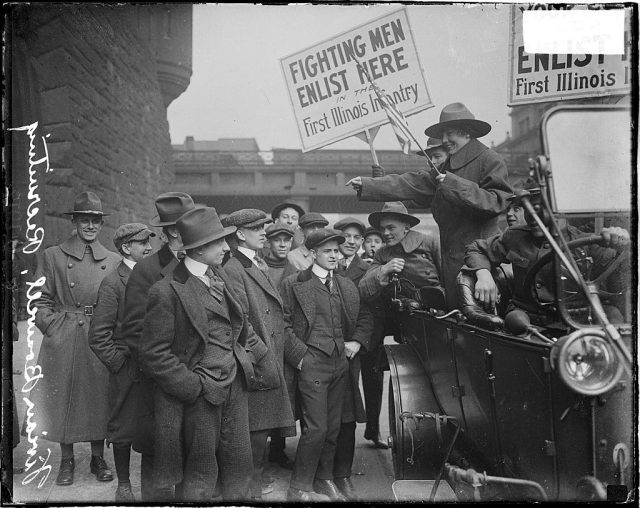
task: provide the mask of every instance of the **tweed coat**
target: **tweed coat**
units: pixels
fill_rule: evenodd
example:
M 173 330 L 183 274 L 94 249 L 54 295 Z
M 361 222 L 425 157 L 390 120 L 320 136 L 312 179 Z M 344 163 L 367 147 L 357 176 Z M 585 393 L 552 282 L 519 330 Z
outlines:
M 45 249 L 36 277 L 46 276 L 41 298 L 36 302 L 38 309 L 34 322 L 43 335 L 38 361 L 42 369 L 42 378 L 38 380 L 30 395 L 34 414 L 32 421 L 37 421 L 36 433 L 46 432 L 45 439 L 56 442 L 69 443 L 105 439 L 108 414 L 107 389 L 108 385 L 108 371 L 89 348 L 88 339 L 91 316 L 84 313 L 85 306 L 95 306 L 100 282 L 121 260 L 120 256 L 108 250 L 97 241 L 87 244 L 75 235 L 59 245 Z M 91 252 L 85 251 L 88 244 Z
M 307 351 L 307 344 L 315 317 L 315 311 L 316 307 L 313 292 L 312 267 L 290 276 L 283 281 L 282 294 L 284 307 L 285 331 L 290 338 L 292 362 L 288 363 L 297 365 Z M 360 342 L 362 346 L 361 353 L 367 352 L 373 324 L 368 306 L 360 306 L 360 300 L 358 290 L 351 280 L 335 271 L 333 276 L 339 290 L 344 312 L 342 325 L 344 342 L 352 340 Z M 361 396 L 359 390 L 354 396 L 354 413 L 361 418 L 366 418 Z M 349 371 L 352 386 L 358 386 L 358 369 Z M 297 374 L 288 379 L 290 383 L 289 391 L 295 393 Z
M 131 391 L 137 389 L 138 371 L 137 365 L 132 367 L 129 348 L 121 340 L 121 331 L 124 312 L 125 288 L 132 269 L 122 261 L 116 269 L 104 278 L 99 288 L 97 304 L 91 324 L 89 335 L 89 345 L 94 353 L 110 372 L 108 394 L 110 414 L 107 430 L 107 441 L 117 443 L 132 442 L 135 432 L 137 413 L 137 401 Z
M 476 139 L 472 139 L 463 148 L 448 158 L 441 170 L 447 173 L 444 181 L 436 185 L 428 172 L 409 172 L 399 175 L 389 175 L 378 178 L 363 177 L 359 199 L 367 201 L 412 201 L 425 208 L 430 208 L 440 231 L 441 256 L 443 265 L 441 281 L 444 285 L 449 309 L 457 307 L 457 292 L 456 277 L 463 264 L 466 245 L 479 238 L 487 238 L 500 232 L 498 221 L 499 215 L 506 210 L 508 204 L 506 200 L 513 192 L 507 179 L 507 168 L 501 156 Z
M 158 488 L 170 487 L 181 482 L 183 477 L 183 461 L 189 450 L 184 449 L 182 441 L 184 405 L 192 403 L 201 395 L 202 387 L 199 375 L 193 370 L 202 358 L 209 328 L 208 323 L 209 319 L 230 320 L 233 352 L 240 366 L 236 374 L 244 379 L 243 386 L 250 389 L 256 389 L 253 364 L 266 354 L 267 348 L 253 330 L 241 305 L 229 288 L 231 283 L 224 270 L 218 270 L 218 274 L 225 284 L 224 292 L 229 308 L 229 317 L 220 313 L 219 306 L 209 304 L 211 298 L 202 298 L 203 290 L 208 296 L 205 284 L 190 273 L 181 261 L 172 273 L 152 286 L 148 294 L 148 304 L 140 340 L 139 357 L 141 368 L 153 378 L 157 385 L 154 395 L 155 424 L 153 430 L 154 452 L 154 486 Z
M 263 273 L 248 257 L 238 250 L 233 250 L 232 256 L 223 267 L 229 278 L 230 288 L 235 294 L 244 309 L 255 332 L 275 355 L 278 363 L 280 386 L 272 389 L 249 392 L 249 431 L 255 431 L 269 429 L 280 429 L 281 435 L 286 437 L 296 435 L 295 423 L 284 373 L 284 352 L 285 342 L 282 300 L 278 291 L 267 274 Z
M 137 431 L 132 446 L 134 450 L 146 454 L 153 454 L 153 446 L 154 410 L 153 405 L 154 381 L 140 373 L 138 358 L 138 348 L 146 312 L 148 292 L 151 286 L 172 272 L 178 262 L 166 243 L 160 250 L 137 263 L 129 276 L 125 291 L 125 308 L 122 329 L 122 343 L 128 347 L 131 355 L 130 369 L 132 373 L 138 372 L 139 385 L 135 391 L 128 395 L 136 399 L 137 413 Z
M 361 307 L 366 306 L 364 310 L 367 314 L 370 322 L 371 333 L 367 336 L 367 342 L 361 350 L 353 359 L 349 361 L 349 375 L 350 383 L 346 392 L 342 416 L 342 422 L 351 422 L 355 421 L 361 423 L 366 422 L 366 413 L 359 385 L 359 381 L 361 368 L 360 353 L 364 354 L 371 349 L 371 341 L 374 331 L 373 327 L 374 315 L 369 304 L 361 299 L 360 304 Z M 339 269 L 337 273 L 351 280 L 357 288 L 360 280 L 370 267 L 370 265 L 361 259 L 359 255 L 355 254 L 349 266 L 345 269 Z

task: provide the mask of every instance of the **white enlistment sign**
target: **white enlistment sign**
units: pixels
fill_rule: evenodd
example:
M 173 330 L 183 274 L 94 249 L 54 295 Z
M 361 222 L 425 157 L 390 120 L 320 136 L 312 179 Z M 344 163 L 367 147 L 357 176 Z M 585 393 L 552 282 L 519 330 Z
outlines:
M 561 10 L 546 11 L 536 10 L 545 6 L 512 5 L 510 21 L 511 28 L 509 56 L 510 67 L 509 76 L 509 106 L 534 103 L 622 94 L 629 94 L 631 90 L 631 48 L 630 8 L 616 10 L 622 12 L 588 9 L 583 6 L 564 5 Z M 600 22 L 600 34 L 585 34 L 583 27 L 588 17 Z M 620 54 L 604 54 L 611 50 L 608 38 L 619 37 Z M 612 14 L 621 14 L 617 18 L 623 22 L 612 24 Z M 546 49 L 536 53 L 534 47 Z M 554 52 L 549 52 L 552 47 L 559 48 Z M 590 46 L 594 52 L 587 51 Z M 574 47 L 573 52 L 567 50 Z
M 324 41 L 280 60 L 304 152 L 316 149 L 360 133 L 368 129 L 387 123 L 388 119 L 366 77 L 357 67 L 354 55 L 364 66 L 373 80 L 391 99 L 405 116 L 417 113 L 433 106 L 418 55 L 406 12 L 403 8 Z

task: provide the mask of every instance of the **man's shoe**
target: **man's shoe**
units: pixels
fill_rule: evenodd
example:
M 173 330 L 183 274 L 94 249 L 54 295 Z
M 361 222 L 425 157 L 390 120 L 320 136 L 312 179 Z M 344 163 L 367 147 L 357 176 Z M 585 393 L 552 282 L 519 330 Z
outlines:
M 312 491 L 305 491 L 298 489 L 289 487 L 287 494 L 287 501 L 298 502 L 323 502 L 330 501 L 328 497 Z
M 379 432 L 373 432 L 365 430 L 364 436 L 366 440 L 372 441 L 375 448 L 380 449 L 389 449 L 388 445 L 384 442 L 383 442 Z
M 61 460 L 60 469 L 56 481 L 56 485 L 72 485 L 74 480 L 74 458 L 70 458 L 66 459 L 62 458 Z
M 341 493 L 345 496 L 347 500 L 352 501 L 357 501 L 358 498 L 353 485 L 351 481 L 350 477 L 343 477 L 339 478 L 334 478 L 334 483 Z
M 135 503 L 135 498 L 133 493 L 131 489 L 131 483 L 122 483 L 118 485 L 115 495 L 115 503 Z
M 269 462 L 276 464 L 285 469 L 289 469 L 289 470 L 293 469 L 294 462 L 286 455 L 284 451 L 278 450 L 278 451 L 269 453 Z
M 98 481 L 104 482 L 113 481 L 113 476 L 111 471 L 104 460 L 102 456 L 92 456 L 90 464 L 90 469 L 91 473 L 95 474 Z
M 313 483 L 313 488 L 315 492 L 321 494 L 325 495 L 329 497 L 331 501 L 347 501 L 347 499 L 339 490 L 335 484 L 332 480 L 327 480 L 315 479 Z

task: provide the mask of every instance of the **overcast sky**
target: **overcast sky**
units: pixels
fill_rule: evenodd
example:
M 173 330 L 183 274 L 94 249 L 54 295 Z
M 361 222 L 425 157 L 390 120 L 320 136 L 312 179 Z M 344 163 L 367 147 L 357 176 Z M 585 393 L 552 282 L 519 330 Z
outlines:
M 172 143 L 180 145 L 189 134 L 199 141 L 233 137 L 254 137 L 262 151 L 277 148 L 302 148 L 279 60 L 349 29 L 402 7 L 398 5 L 305 5 L 301 6 L 217 5 L 210 4 L 193 6 L 193 74 L 188 89 L 169 106 L 168 113 Z M 481 140 L 487 144 L 502 142 L 510 126 L 507 103 L 509 23 L 509 6 L 492 4 L 472 5 L 425 5 L 407 5 L 408 17 L 434 106 L 408 118 L 410 127 L 420 141 L 425 140 L 424 128 L 437 122 L 441 108 L 450 102 L 464 102 L 477 118 L 491 123 L 492 131 Z M 389 125 L 381 127 L 374 144 L 377 149 L 400 149 Z M 366 149 L 366 144 L 355 137 L 332 144 L 322 149 Z

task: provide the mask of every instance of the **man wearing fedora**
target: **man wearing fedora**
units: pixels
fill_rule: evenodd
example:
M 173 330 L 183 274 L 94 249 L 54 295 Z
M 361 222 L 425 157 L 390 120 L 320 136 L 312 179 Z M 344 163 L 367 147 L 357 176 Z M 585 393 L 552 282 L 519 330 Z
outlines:
M 449 158 L 439 169 L 441 174 L 435 176 L 428 171 L 412 172 L 378 178 L 356 177 L 348 182 L 358 193 L 359 199 L 367 201 L 385 201 L 396 200 L 409 201 L 431 210 L 440 230 L 441 257 L 443 261 L 442 278 L 445 287 L 448 308 L 452 309 L 457 306 L 457 292 L 456 277 L 463 264 L 465 245 L 478 238 L 486 238 L 500 232 L 498 225 L 499 216 L 507 207 L 507 199 L 512 193 L 507 177 L 507 168 L 501 156 L 477 140 L 492 130 L 489 123 L 479 120 L 461 103 L 453 103 L 444 107 L 440 116 L 440 121 L 424 130 L 426 135 L 441 140 Z
M 230 251 L 224 237 L 236 231 L 236 226 L 223 227 L 215 210 L 209 207 L 196 207 L 185 214 L 176 222 L 187 254 L 173 271 L 149 290 L 148 303 L 139 350 L 141 368 L 158 384 L 154 396 L 155 424 L 153 434 L 155 455 L 154 466 L 154 480 L 157 487 L 165 488 L 181 484 L 181 501 L 211 503 L 218 478 L 224 501 L 249 500 L 252 465 L 247 391 L 272 386 L 273 378 L 262 378 L 257 369 L 258 361 L 268 355 L 268 348 L 256 335 L 241 304 L 229 288 L 231 283 L 221 266 L 225 253 Z
M 103 279 L 99 289 L 97 303 L 91 323 L 89 335 L 89 345 L 98 358 L 110 371 L 108 392 L 110 413 L 107 429 L 107 442 L 112 444 L 118 484 L 115 495 L 115 502 L 134 502 L 129 473 L 130 452 L 137 423 L 136 412 L 136 398 L 128 395 L 136 386 L 137 372 L 131 372 L 130 350 L 121 340 L 121 328 L 124 311 L 125 288 L 132 269 L 136 263 L 151 254 L 152 250 L 149 239 L 156 236 L 145 224 L 137 223 L 122 224 L 116 231 L 113 241 L 123 260 L 116 268 Z
M 338 434 L 340 430 L 344 397 L 347 382 L 348 362 L 353 361 L 370 334 L 370 321 L 361 311 L 358 290 L 350 280 L 337 273 L 339 245 L 346 240 L 340 231 L 322 228 L 309 234 L 304 243 L 313 256 L 313 263 L 308 269 L 285 279 L 282 287 L 286 331 L 292 339 L 292 361 L 298 366 L 297 386 L 300 397 L 302 427 L 287 500 L 307 502 L 330 499 L 340 501 L 347 500 L 334 483 L 334 459 Z
M 237 228 L 236 233 L 237 248 L 233 249 L 231 258 L 223 265 L 230 282 L 230 289 L 234 292 L 245 311 L 254 330 L 273 355 L 278 377 L 278 385 L 268 390 L 253 391 L 249 392 L 249 426 L 253 459 L 252 499 L 260 500 L 264 494 L 270 493 L 274 489 L 268 486 L 262 487 L 262 478 L 268 437 L 271 430 L 283 437 L 294 436 L 296 432 L 291 403 L 284 375 L 284 359 L 292 349 L 285 347 L 284 322 L 281 296 L 269 277 L 267 263 L 257 255 L 264 246 L 266 239 L 265 224 L 272 221 L 263 211 L 256 209 L 243 209 L 230 213 L 225 222 Z
M 299 225 L 302 230 L 305 240 L 311 232 L 324 228 L 330 223 L 328 221 L 324 216 L 319 213 L 313 212 L 308 212 L 299 220 Z M 306 246 L 306 242 L 297 248 L 290 251 L 288 255 L 289 261 L 294 265 L 297 270 L 305 270 L 313 264 L 313 259 L 309 250 Z
M 167 242 L 155 253 L 137 263 L 130 274 L 125 291 L 125 309 L 121 330 L 123 343 L 128 347 L 131 354 L 130 369 L 132 373 L 139 371 L 138 362 L 138 348 L 147 306 L 147 294 L 151 286 L 171 272 L 178 263 L 178 257 L 183 249 L 182 240 L 175 222 L 185 213 L 195 207 L 193 200 L 188 194 L 177 192 L 167 192 L 158 196 L 155 201 L 157 214 L 150 222 L 151 226 L 161 227 Z M 136 390 L 129 392 L 129 396 L 135 400 L 131 403 L 137 408 L 137 419 L 136 430 L 132 446 L 134 450 L 142 454 L 141 467 L 141 492 L 143 501 L 155 500 L 164 501 L 171 499 L 173 495 L 173 489 L 162 491 L 154 489 L 152 480 L 153 462 L 153 444 L 152 437 L 154 425 L 153 395 L 155 383 L 143 373 L 138 372 L 139 384 Z
M 61 244 L 45 250 L 35 278 L 46 277 L 41 297 L 37 302 L 36 325 L 44 335 L 38 358 L 42 376 L 31 391 L 32 416 L 30 421 L 37 422 L 36 433 L 46 440 L 61 443 L 61 465 L 56 481 L 57 485 L 71 485 L 74 480 L 74 456 L 73 443 L 91 441 L 90 469 L 99 481 L 110 481 L 114 478 L 103 458 L 104 439 L 107 433 L 108 407 L 107 391 L 108 371 L 88 347 L 88 334 L 101 280 L 120 263 L 120 256 L 107 250 L 97 239 L 105 216 L 100 199 L 95 193 L 88 191 L 77 195 L 70 215 L 76 234 Z

